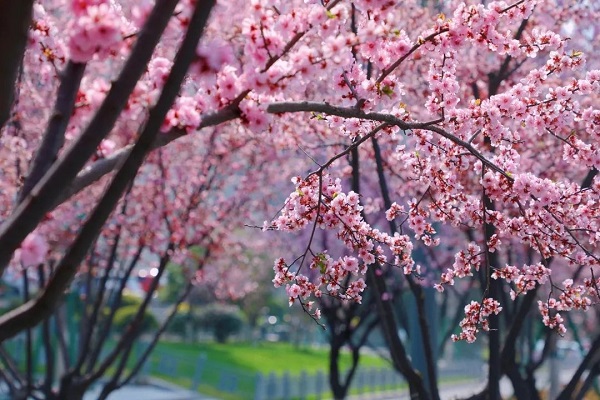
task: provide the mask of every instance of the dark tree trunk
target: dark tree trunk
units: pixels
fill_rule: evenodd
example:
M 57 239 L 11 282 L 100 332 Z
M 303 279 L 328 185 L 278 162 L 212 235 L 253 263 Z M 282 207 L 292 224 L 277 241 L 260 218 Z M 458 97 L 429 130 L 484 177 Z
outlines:
M 535 380 L 532 380 L 528 377 L 524 378 L 521 374 L 516 363 L 514 363 L 510 369 L 506 370 L 506 374 L 510 380 L 513 387 L 514 393 L 514 397 L 518 400 L 540 400 L 539 394 L 535 386 Z
M 63 400 L 82 400 L 84 395 L 88 388 L 88 386 L 83 382 L 79 382 L 77 378 L 70 375 L 66 375 L 61 379 L 59 392 L 57 398 Z
M 335 400 L 343 400 L 346 396 L 348 387 L 340 382 L 339 358 L 341 347 L 343 344 L 339 338 L 333 331 L 330 342 L 329 371 L 329 381 L 333 396 Z
M 31 21 L 34 0 L 22 0 L 18 1 L 10 0 L 0 0 L 0 7 L 0 43 L 0 75 L 0 130 L 10 116 L 15 90 L 15 85 L 27 43 L 28 32 Z
M 595 363 L 599 362 L 600 356 L 600 335 L 595 338 L 587 354 L 583 360 L 575 373 L 559 395 L 556 400 L 571 400 L 576 392 L 578 386 L 580 382 L 582 376 L 586 370 L 590 369 Z

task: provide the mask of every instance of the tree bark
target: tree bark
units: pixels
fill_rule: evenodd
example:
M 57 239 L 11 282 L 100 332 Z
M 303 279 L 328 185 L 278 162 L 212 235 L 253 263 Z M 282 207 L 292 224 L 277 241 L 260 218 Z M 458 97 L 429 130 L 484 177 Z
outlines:
M 593 366 L 595 363 L 600 362 L 600 335 L 595 338 L 595 339 L 585 357 L 567 385 L 563 389 L 556 400 L 571 400 L 577 389 L 579 383 L 584 372 Z
M 205 1 L 197 7 L 166 82 L 155 107 L 151 110 L 148 120 L 131 153 L 122 165 L 64 257 L 57 266 L 54 274 L 45 289 L 39 297 L 8 313 L 0 318 L 0 341 L 13 336 L 25 328 L 34 326 L 53 312 L 64 291 L 70 283 L 82 261 L 103 225 L 125 190 L 137 173 L 147 153 L 149 152 L 166 114 L 174 101 L 189 67 L 195 55 L 195 50 L 215 1 Z M 161 3 L 157 3 L 153 13 L 157 12 Z M 143 29 L 146 30 L 150 23 L 150 18 Z M 46 180 L 40 184 L 47 184 L 51 180 Z M 2 232 L 5 234 L 10 231 L 11 223 L 9 229 Z M 3 265 L 0 252 L 0 267 Z M 37 197 L 27 196 L 31 200 Z M 94 120 L 101 114 L 100 110 Z M 69 158 L 65 156 L 64 163 Z M 3 236 L 0 236 L 1 243 Z
M 0 0 L 0 44 L 0 93 L 0 131 L 10 117 L 10 113 L 12 108 L 16 87 L 16 83 L 26 46 L 28 37 L 28 32 L 32 17 L 33 0 Z
M 140 77 L 146 71 L 146 67 L 178 2 L 177 0 L 163 0 L 157 2 L 117 80 L 113 84 L 104 101 L 85 130 L 70 148 L 50 169 L 0 227 L 0 277 L 3 273 L 15 250 L 30 232 L 34 230 L 61 194 L 80 171 L 102 140 L 112 129 Z M 3 330 L 1 340 L 10 337 L 17 332 Z
M 330 344 L 329 365 L 329 381 L 333 396 L 335 400 L 343 400 L 346 395 L 346 388 L 341 384 L 340 380 L 339 361 L 339 357 L 342 344 L 340 338 L 335 332 L 331 332 Z
M 75 104 L 75 100 L 83 77 L 86 65 L 78 63 L 68 62 L 62 74 L 60 86 L 56 98 L 54 109 L 41 143 L 31 164 L 30 170 L 18 196 L 17 204 L 21 202 L 30 192 L 33 187 L 37 184 L 52 164 L 56 161 L 58 153 L 64 143 L 64 136 Z

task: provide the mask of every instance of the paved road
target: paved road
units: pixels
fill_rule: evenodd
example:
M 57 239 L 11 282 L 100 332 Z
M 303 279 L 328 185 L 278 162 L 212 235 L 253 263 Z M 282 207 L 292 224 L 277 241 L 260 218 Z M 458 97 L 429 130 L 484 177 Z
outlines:
M 485 384 L 479 381 L 472 381 L 468 382 L 459 382 L 443 384 L 440 387 L 440 398 L 444 400 L 460 399 L 469 397 L 470 396 L 481 391 Z M 400 391 L 393 391 L 374 394 L 363 394 L 349 397 L 348 400 L 411 400 L 407 389 Z M 502 388 L 502 396 L 506 398 L 511 391 L 510 383 L 507 388 Z
M 440 386 L 440 398 L 443 400 L 448 400 L 463 399 L 480 392 L 485 386 L 487 382 L 480 380 L 467 381 L 448 383 L 442 383 Z M 411 400 L 407 390 L 395 391 L 373 394 L 363 394 L 349 397 L 348 400 Z M 513 392 L 512 386 L 508 378 L 504 377 L 500 382 L 500 389 L 502 398 L 510 398 Z M 559 376 L 560 385 L 566 384 L 575 372 L 575 368 L 569 366 L 561 369 Z M 538 387 L 549 387 L 549 373 L 545 368 L 535 375 L 537 376 Z
M 137 399 L 150 400 L 216 400 L 202 395 L 198 393 L 183 389 L 179 387 L 160 380 L 152 379 L 148 384 L 140 385 L 136 384 L 129 385 L 112 393 L 108 398 L 110 400 L 133 400 Z M 101 390 L 101 386 L 92 390 L 88 391 L 84 397 L 84 400 L 96 400 Z

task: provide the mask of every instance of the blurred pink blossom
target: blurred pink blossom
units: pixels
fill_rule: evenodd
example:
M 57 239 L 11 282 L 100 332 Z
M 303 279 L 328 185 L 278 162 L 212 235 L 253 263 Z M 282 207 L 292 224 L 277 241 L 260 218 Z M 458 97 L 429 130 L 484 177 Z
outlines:
M 22 242 L 18 256 L 23 267 L 27 267 L 37 265 L 43 263 L 48 251 L 48 245 L 46 241 L 42 236 L 35 232 L 31 232 Z

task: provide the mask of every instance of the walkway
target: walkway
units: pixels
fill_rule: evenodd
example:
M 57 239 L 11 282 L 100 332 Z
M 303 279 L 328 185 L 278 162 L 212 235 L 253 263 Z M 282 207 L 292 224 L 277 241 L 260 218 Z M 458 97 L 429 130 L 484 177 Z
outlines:
M 135 399 L 152 400 L 216 400 L 192 391 L 183 389 L 177 386 L 168 383 L 164 381 L 152 378 L 147 384 L 135 384 L 129 385 L 112 393 L 108 398 L 110 400 L 131 400 Z M 101 388 L 100 386 L 92 390 L 88 391 L 84 397 L 84 400 L 97 400 Z

